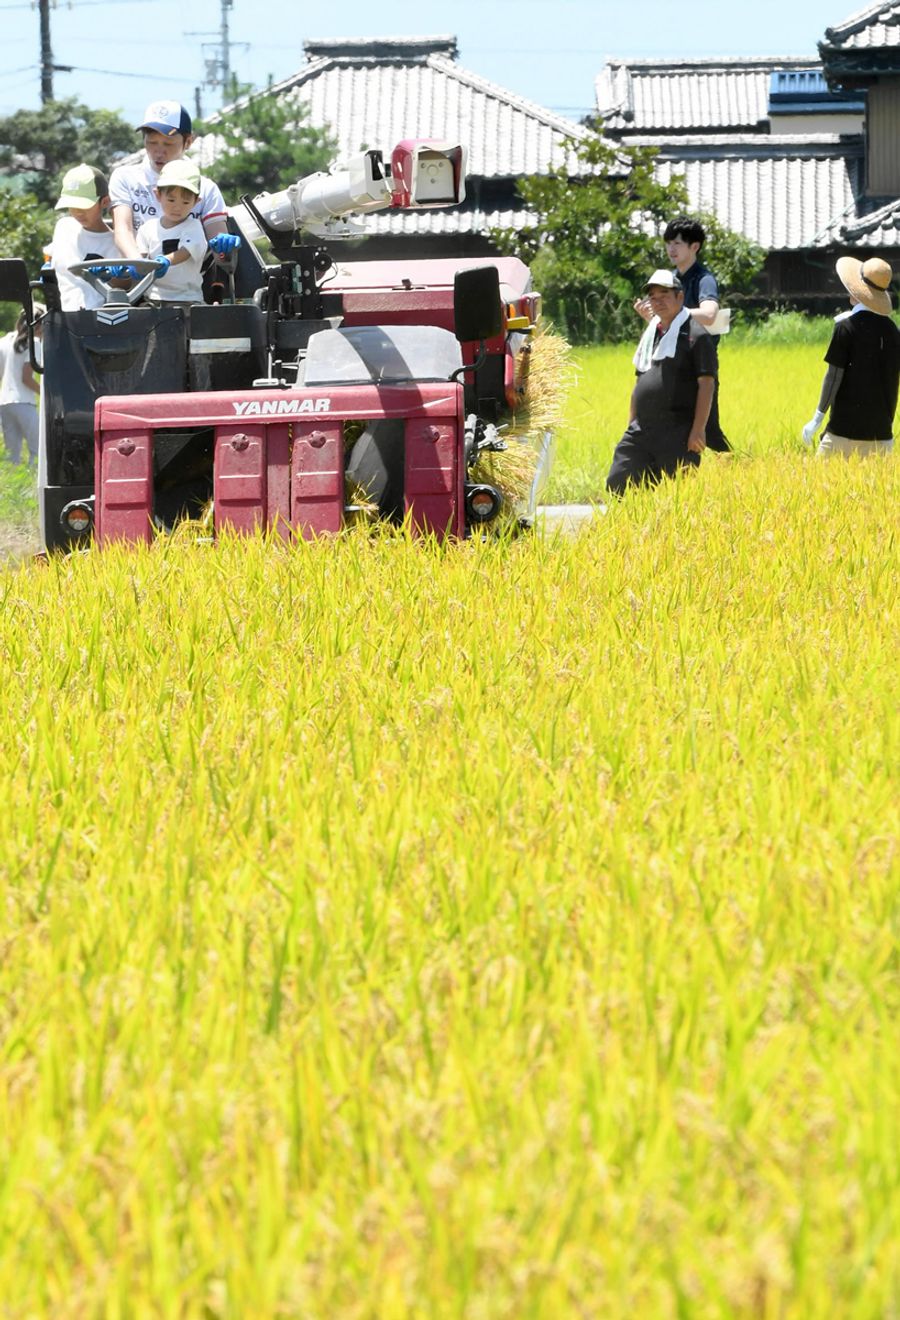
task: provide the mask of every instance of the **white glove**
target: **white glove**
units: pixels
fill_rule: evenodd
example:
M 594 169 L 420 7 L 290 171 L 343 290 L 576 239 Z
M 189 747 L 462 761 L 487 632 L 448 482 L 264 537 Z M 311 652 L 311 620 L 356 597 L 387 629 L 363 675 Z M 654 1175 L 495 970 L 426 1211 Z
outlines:
M 817 410 L 810 422 L 805 425 L 802 430 L 802 438 L 804 445 L 810 446 L 813 441 L 824 420 L 824 413 Z

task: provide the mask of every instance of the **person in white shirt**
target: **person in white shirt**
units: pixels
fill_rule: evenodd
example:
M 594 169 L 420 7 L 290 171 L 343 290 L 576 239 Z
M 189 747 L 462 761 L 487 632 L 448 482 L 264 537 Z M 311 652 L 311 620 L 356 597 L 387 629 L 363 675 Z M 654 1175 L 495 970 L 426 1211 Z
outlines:
M 140 256 L 136 239 L 137 232 L 146 221 L 158 218 L 161 213 L 156 193 L 160 172 L 166 165 L 182 159 L 192 140 L 192 121 L 186 109 L 178 102 L 165 100 L 150 103 L 139 131 L 143 133 L 144 157 L 139 163 L 117 167 L 110 177 L 110 203 L 117 246 L 123 257 L 132 259 Z M 227 209 L 218 186 L 210 179 L 202 176 L 191 215 L 202 224 L 207 240 L 227 232 Z
M 150 259 L 164 257 L 169 262 L 167 271 L 153 283 L 147 293 L 148 302 L 203 303 L 202 266 L 207 249 L 207 238 L 202 225 L 192 214 L 200 192 L 201 181 L 198 167 L 190 160 L 180 158 L 165 165 L 160 173 L 156 193 L 161 215 L 149 218 L 137 229 L 136 244 L 140 256 Z
M 0 388 L 2 384 L 6 366 L 12 349 L 12 342 L 15 337 L 15 332 L 0 336 Z
M 70 274 L 70 266 L 93 259 L 98 261 L 119 260 L 119 255 L 112 230 L 102 217 L 109 201 L 107 177 L 95 167 L 82 163 L 67 171 L 64 177 L 60 197 L 55 210 L 69 212 L 57 220 L 50 248 L 50 262 L 57 276 L 62 311 L 97 308 L 103 305 L 103 296 L 86 281 Z
M 39 386 L 29 361 L 27 320 L 24 310 L 19 316 L 15 328 L 0 343 L 0 361 L 4 363 L 0 388 L 0 422 L 8 458 L 14 465 L 21 461 L 22 441 L 26 442 L 30 459 L 36 459 L 38 450 L 38 408 Z M 39 322 L 46 311 L 42 304 L 34 303 L 34 318 Z M 36 354 L 39 362 L 41 328 L 39 323 L 35 326 Z

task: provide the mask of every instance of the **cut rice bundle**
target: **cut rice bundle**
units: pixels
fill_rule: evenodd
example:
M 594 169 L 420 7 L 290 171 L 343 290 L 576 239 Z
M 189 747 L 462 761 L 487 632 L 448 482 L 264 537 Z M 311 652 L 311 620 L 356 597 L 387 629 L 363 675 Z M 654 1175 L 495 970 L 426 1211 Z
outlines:
M 345 505 L 350 506 L 345 513 L 345 526 L 370 526 L 379 520 L 379 505 L 372 500 L 366 486 L 345 476 L 344 480 L 345 494 Z
M 214 500 L 211 498 L 199 505 L 196 513 L 192 515 L 188 514 L 178 517 L 170 527 L 156 521 L 156 535 L 189 542 L 199 542 L 211 540 L 214 534 Z
M 520 401 L 509 423 L 501 433 L 508 447 L 501 451 L 482 451 L 470 471 L 470 480 L 491 484 L 500 492 L 502 500 L 499 524 L 520 517 L 527 507 L 539 460 L 545 434 L 556 429 L 562 420 L 566 397 L 575 377 L 570 345 L 563 337 L 541 325 L 528 340 L 517 360 L 519 379 Z
M 520 516 L 522 509 L 526 506 L 537 469 L 538 453 L 531 443 L 523 438 L 509 438 L 504 435 L 508 447 L 503 450 L 483 450 L 469 471 L 469 479 L 474 483 L 491 485 L 500 493 L 502 502 L 498 521 Z
M 532 437 L 557 428 L 562 421 L 566 398 L 575 380 L 575 369 L 571 357 L 571 347 L 566 339 L 541 325 L 532 335 L 520 355 L 521 371 L 521 402 L 515 410 L 506 436 Z

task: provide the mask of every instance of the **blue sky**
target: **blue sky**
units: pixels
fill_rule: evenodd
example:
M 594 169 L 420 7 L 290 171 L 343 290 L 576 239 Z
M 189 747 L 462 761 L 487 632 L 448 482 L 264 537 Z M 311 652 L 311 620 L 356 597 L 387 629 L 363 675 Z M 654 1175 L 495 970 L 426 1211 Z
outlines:
M 593 79 L 607 56 L 813 55 L 827 25 L 839 23 L 861 7 L 861 0 L 847 0 L 833 8 L 830 0 L 756 0 L 750 5 L 727 0 L 633 0 L 457 0 L 453 3 L 345 0 L 334 6 L 233 1 L 228 25 L 234 45 L 231 63 L 240 80 L 263 86 L 270 74 L 279 81 L 303 64 L 302 43 L 305 38 L 453 34 L 458 38 L 461 63 L 472 71 L 576 119 L 591 107 Z M 92 106 L 115 109 L 137 124 L 149 99 L 176 96 L 193 111 L 196 87 L 204 82 L 206 46 L 216 46 L 221 17 L 220 0 L 73 0 L 50 11 L 54 63 L 74 66 L 75 72 L 53 74 L 56 97 L 75 95 Z M 0 115 L 39 105 L 39 18 L 29 0 L 0 0 L 4 31 L 0 61 Z M 201 87 L 202 110 L 209 114 L 222 103 L 219 92 Z M 297 14 L 287 23 L 275 20 L 278 12 Z

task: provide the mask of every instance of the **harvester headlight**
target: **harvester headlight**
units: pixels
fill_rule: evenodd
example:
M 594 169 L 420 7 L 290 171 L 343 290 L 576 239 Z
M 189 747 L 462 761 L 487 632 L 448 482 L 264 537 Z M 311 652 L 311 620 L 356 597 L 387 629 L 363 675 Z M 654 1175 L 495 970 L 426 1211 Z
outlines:
M 90 530 L 93 522 L 93 511 L 91 503 L 84 501 L 70 501 L 62 510 L 60 514 L 60 522 L 64 530 L 74 536 L 81 535 Z
M 498 515 L 501 505 L 501 495 L 494 487 L 486 484 L 468 486 L 466 493 L 466 508 L 470 521 L 482 524 L 489 522 Z

